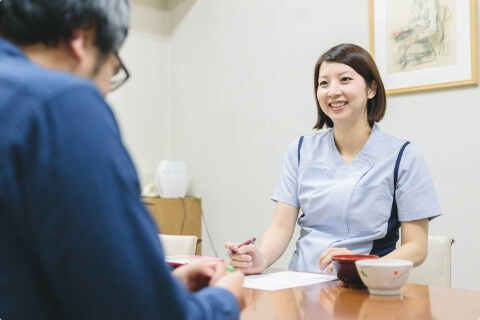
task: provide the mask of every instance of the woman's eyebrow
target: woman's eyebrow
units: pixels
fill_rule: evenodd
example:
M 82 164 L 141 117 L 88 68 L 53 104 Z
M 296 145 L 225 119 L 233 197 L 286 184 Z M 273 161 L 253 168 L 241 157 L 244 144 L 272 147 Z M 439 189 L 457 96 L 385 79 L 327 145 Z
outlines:
M 337 74 L 337 76 L 341 76 L 347 74 L 352 74 L 353 72 L 349 70 L 345 70 L 347 71 L 343 71 Z M 327 78 L 329 77 L 325 75 L 321 75 L 320 73 L 319 78 Z

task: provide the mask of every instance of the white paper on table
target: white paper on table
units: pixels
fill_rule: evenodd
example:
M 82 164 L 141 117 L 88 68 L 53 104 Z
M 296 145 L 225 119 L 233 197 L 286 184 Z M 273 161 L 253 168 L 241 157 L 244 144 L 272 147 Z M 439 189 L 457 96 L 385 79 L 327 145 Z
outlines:
M 330 281 L 339 279 L 335 276 L 313 273 L 290 271 L 284 271 L 280 272 L 276 272 L 256 275 L 250 275 L 246 276 L 242 287 L 270 291 L 273 290 L 277 290 L 308 285 Z

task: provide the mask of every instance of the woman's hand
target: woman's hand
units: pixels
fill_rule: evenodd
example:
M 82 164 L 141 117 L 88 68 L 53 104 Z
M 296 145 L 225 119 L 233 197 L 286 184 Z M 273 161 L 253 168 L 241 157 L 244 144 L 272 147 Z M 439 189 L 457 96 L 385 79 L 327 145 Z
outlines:
M 239 248 L 240 243 L 233 243 L 227 242 L 225 244 L 225 248 L 229 249 L 231 253 L 229 254 L 230 260 L 231 258 L 230 264 L 237 270 L 239 270 L 246 274 L 258 274 L 262 273 L 267 266 L 267 261 L 264 255 L 256 246 L 252 244 L 248 245 L 244 245 Z
M 219 261 L 214 261 L 210 262 L 200 262 L 196 263 L 188 264 L 178 267 L 172 271 L 172 275 L 179 279 L 185 286 L 190 292 L 195 292 L 205 287 L 210 285 L 214 285 L 218 280 L 220 278 L 225 275 L 226 271 L 224 263 Z
M 233 243 L 229 242 L 225 243 L 225 248 L 230 250 L 229 256 L 231 260 L 230 263 L 232 266 L 246 274 L 260 274 L 268 267 L 274 263 L 285 251 L 292 237 L 295 227 L 299 212 L 298 208 L 282 202 L 277 202 L 275 208 L 275 214 L 272 222 L 260 239 L 261 243 L 259 248 L 252 244 L 240 246 L 240 243 Z
M 323 252 L 319 257 L 316 263 L 319 265 L 321 272 L 322 270 L 325 274 L 329 275 L 331 274 L 333 270 L 332 257 L 336 255 L 349 255 L 354 254 L 353 252 L 345 248 L 329 248 Z

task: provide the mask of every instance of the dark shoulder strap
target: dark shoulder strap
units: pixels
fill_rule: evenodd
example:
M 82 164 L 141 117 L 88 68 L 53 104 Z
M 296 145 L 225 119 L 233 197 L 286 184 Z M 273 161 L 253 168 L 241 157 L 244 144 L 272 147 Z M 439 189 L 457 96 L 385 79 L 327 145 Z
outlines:
M 395 195 L 398 178 L 398 174 L 400 162 L 405 148 L 410 142 L 408 141 L 404 143 L 404 144 L 401 148 L 397 157 L 397 158 L 394 169 L 394 197 Z
M 298 165 L 300 162 L 300 152 L 303 142 L 304 136 L 302 136 L 299 138 L 298 151 Z
M 398 154 L 394 169 L 394 182 L 393 199 L 390 217 L 388 221 L 387 232 L 384 238 L 377 239 L 373 241 L 371 253 L 376 255 L 383 256 L 391 252 L 396 249 L 396 244 L 399 238 L 399 229 L 401 224 L 398 218 L 398 210 L 395 197 L 396 190 L 397 184 L 399 167 L 402 156 L 405 148 L 410 142 L 407 141 L 401 148 Z

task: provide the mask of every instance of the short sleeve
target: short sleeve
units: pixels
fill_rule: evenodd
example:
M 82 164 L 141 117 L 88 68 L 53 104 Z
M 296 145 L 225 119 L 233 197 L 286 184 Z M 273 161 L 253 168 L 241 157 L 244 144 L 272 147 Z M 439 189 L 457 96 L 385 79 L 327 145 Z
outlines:
M 396 193 L 396 200 L 398 209 L 399 221 L 409 221 L 427 218 L 432 219 L 441 215 L 441 209 L 434 185 L 426 163 L 421 153 L 415 144 L 410 143 L 405 149 L 403 156 L 400 163 L 399 172 L 399 176 Z
M 298 152 L 299 138 L 298 138 L 291 142 L 288 148 L 287 152 L 285 156 L 281 173 L 275 189 L 271 199 L 274 201 L 278 201 L 286 203 L 296 207 L 300 208 L 298 197 Z

